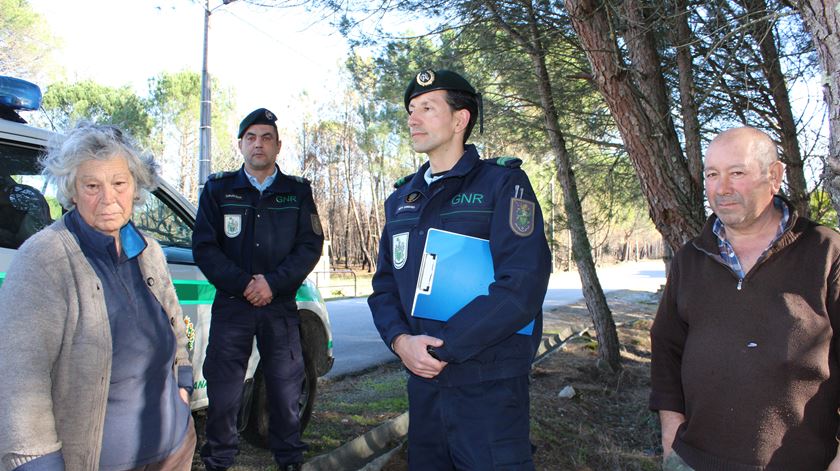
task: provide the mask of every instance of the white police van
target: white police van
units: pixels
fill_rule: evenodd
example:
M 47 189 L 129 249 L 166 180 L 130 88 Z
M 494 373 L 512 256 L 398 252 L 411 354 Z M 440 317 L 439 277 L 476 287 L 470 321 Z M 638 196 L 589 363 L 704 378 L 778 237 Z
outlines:
M 36 85 L 17 79 L 0 76 L 0 288 L 5 277 L 7 269 L 18 248 L 26 238 L 62 215 L 62 209 L 55 197 L 55 190 L 46 183 L 36 162 L 55 133 L 27 125 L 17 115 L 17 110 L 36 110 L 40 106 L 41 92 Z M 194 332 L 190 346 L 194 371 L 194 389 L 191 406 L 194 411 L 208 407 L 208 402 L 202 368 L 209 334 L 210 310 L 216 289 L 207 281 L 193 261 L 191 246 L 191 237 L 195 220 L 196 208 L 165 181 L 160 188 L 153 193 L 142 207 L 135 208 L 133 221 L 140 230 L 155 238 L 163 248 L 189 330 Z M 317 378 L 326 374 L 333 367 L 332 335 L 326 306 L 318 290 L 309 279 L 298 290 L 296 298 L 301 318 L 301 332 L 305 362 L 305 379 L 300 398 L 302 428 L 308 423 L 316 394 Z M 240 429 L 257 444 L 265 445 L 267 441 L 268 413 L 266 393 L 260 368 L 260 359 L 255 347 L 249 362 L 244 389 L 243 404 L 240 413 Z

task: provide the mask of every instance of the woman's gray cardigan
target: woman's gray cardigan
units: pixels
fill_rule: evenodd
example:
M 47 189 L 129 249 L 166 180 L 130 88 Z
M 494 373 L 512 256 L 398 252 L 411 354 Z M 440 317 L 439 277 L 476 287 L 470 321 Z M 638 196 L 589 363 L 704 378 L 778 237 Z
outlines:
M 42 455 L 61 450 L 67 471 L 98 469 L 105 413 L 109 389 L 112 355 L 112 342 L 104 294 L 99 279 L 83 254 L 76 239 L 66 227 L 62 218 L 23 243 L 11 264 L 0 292 L 0 468 L 12 469 L 21 463 L 20 457 Z M 183 317 L 162 250 L 156 241 L 146 237 L 149 246 L 138 257 L 140 268 L 147 285 L 170 319 L 177 345 L 173 370 L 176 376 L 178 366 L 191 366 Z

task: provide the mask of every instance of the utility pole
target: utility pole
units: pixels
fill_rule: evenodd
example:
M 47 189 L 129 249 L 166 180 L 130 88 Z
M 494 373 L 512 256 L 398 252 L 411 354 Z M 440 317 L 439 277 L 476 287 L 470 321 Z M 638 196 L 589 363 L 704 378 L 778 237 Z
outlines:
M 211 167 L 211 81 L 208 69 L 208 47 L 209 27 L 210 17 L 213 11 L 221 5 L 218 6 L 211 10 L 209 7 L 209 0 L 205 0 L 204 11 L 204 26 L 203 57 L 201 83 L 200 126 L 199 132 L 200 140 L 199 150 L 198 181 L 198 195 L 202 191 L 205 182 L 209 176 Z M 223 0 L 224 6 L 237 0 Z

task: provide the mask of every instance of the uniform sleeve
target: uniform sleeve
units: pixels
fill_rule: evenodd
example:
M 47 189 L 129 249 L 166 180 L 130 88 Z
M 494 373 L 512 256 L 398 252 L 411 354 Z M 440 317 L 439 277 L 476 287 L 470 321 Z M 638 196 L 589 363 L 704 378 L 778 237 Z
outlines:
M 251 275 L 242 269 L 232 260 L 225 255 L 219 241 L 222 216 L 220 209 L 212 194 L 212 180 L 208 180 L 200 196 L 195 228 L 193 234 L 193 252 L 194 260 L 208 280 L 219 290 L 238 296 L 242 295 L 251 279 Z
M 4 466 L 16 467 L 34 458 L 60 451 L 61 444 L 58 438 L 53 410 L 51 372 L 62 348 L 67 314 L 67 306 L 70 302 L 67 281 L 58 279 L 57 270 L 51 270 L 39 259 L 21 251 L 14 258 L 0 292 L 0 378 L 0 444 L 0 459 Z M 38 464 L 53 463 L 49 458 Z
M 290 253 L 286 256 L 275 270 L 264 274 L 275 296 L 286 294 L 294 294 L 317 263 L 320 258 L 322 252 L 324 237 L 317 210 L 310 187 L 308 185 L 301 196 L 301 203 L 298 215 L 297 231 L 295 235 L 295 243 Z
M 393 274 L 393 266 L 390 240 L 387 234 L 387 222 L 380 239 L 377 269 L 372 280 L 372 287 L 373 291 L 368 300 L 374 323 L 381 337 L 390 349 L 394 339 L 400 334 L 410 334 L 411 330 L 406 320 L 406 315 L 400 301 L 397 283 Z
M 536 318 L 541 311 L 550 275 L 550 254 L 545 236 L 541 210 L 527 176 L 522 170 L 510 170 L 495 196 L 495 205 L 490 226 L 490 249 L 492 256 L 496 280 L 490 285 L 488 295 L 477 297 L 449 319 L 439 334 L 444 343 L 441 348 L 436 349 L 438 357 L 445 361 L 459 363 L 470 359 L 485 349 L 498 343 L 514 334 Z
M 688 331 L 688 326 L 679 315 L 677 304 L 677 281 L 679 277 L 679 265 L 676 256 L 672 261 L 663 295 L 653 324 L 650 331 L 652 356 L 651 363 L 651 392 L 649 400 L 649 408 L 654 411 L 665 410 L 683 413 L 685 409 L 681 375 L 682 356 Z

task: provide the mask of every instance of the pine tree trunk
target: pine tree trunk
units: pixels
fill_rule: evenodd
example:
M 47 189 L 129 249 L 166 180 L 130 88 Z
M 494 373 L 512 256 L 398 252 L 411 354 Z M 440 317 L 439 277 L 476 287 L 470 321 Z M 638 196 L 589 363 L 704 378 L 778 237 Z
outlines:
M 830 195 L 835 210 L 840 214 L 840 13 L 837 0 L 798 0 L 794 2 L 811 34 L 818 53 L 823 72 L 823 84 L 824 100 L 828 108 L 829 128 L 830 134 L 828 164 L 825 169 L 826 187 Z
M 759 47 L 763 61 L 762 67 L 770 89 L 775 107 L 781 141 L 782 153 L 781 157 L 786 166 L 786 175 L 788 186 L 787 196 L 800 215 L 808 217 L 810 213 L 809 201 L 806 181 L 804 173 L 804 164 L 801 154 L 797 134 L 797 129 L 790 101 L 786 80 L 781 68 L 779 52 L 776 46 L 776 38 L 771 23 L 765 18 L 768 13 L 766 1 L 762 0 L 742 0 L 744 5 L 750 14 L 748 18 L 749 24 L 748 29 Z
M 640 6 L 636 0 L 625 0 L 623 7 L 627 15 L 625 45 L 632 59 L 633 69 L 629 68 L 622 57 L 613 28 L 607 13 L 608 7 L 601 0 L 564 0 L 573 25 L 590 62 L 594 81 L 608 105 L 637 174 L 648 204 L 651 219 L 670 247 L 676 250 L 688 240 L 700 233 L 705 220 L 702 189 L 691 176 L 667 105 L 667 95 L 651 27 L 647 23 Z

